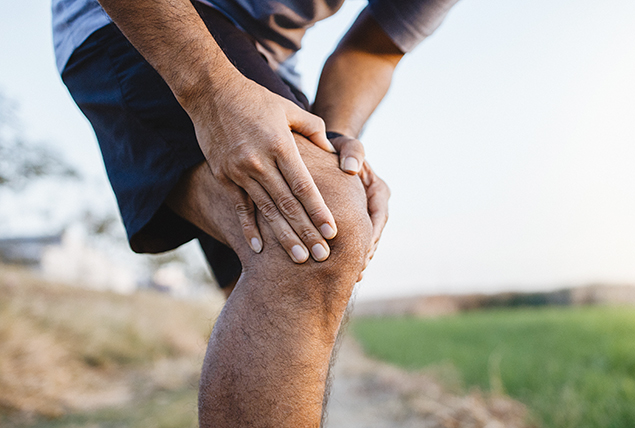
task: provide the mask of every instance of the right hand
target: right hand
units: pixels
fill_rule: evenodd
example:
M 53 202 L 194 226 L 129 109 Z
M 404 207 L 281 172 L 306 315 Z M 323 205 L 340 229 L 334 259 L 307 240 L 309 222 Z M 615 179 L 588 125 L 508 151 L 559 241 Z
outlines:
M 193 121 L 198 141 L 212 173 L 225 187 L 233 203 L 245 237 L 252 250 L 258 253 L 262 250 L 263 242 L 256 220 L 255 205 L 269 224 L 278 240 L 294 262 L 303 264 L 308 258 L 310 253 L 316 261 L 323 261 L 330 255 L 330 249 L 325 240 L 335 237 L 337 230 L 333 216 L 326 205 L 300 155 L 292 133 L 298 132 L 326 151 L 335 152 L 332 146 L 326 138 L 324 123 L 322 119 L 303 110 L 290 101 L 240 75 L 233 77 L 221 88 L 202 95 L 186 109 Z
M 332 143 L 339 154 L 340 160 L 340 167 L 344 172 L 355 175 L 359 175 L 366 192 L 368 211 L 373 226 L 372 239 L 372 244 L 359 277 L 358 282 L 362 279 L 364 271 L 373 257 L 378 245 L 380 237 L 388 219 L 388 201 L 390 197 L 390 190 L 384 181 L 376 175 L 364 157 L 365 157 L 364 147 L 360 141 L 354 138 L 343 135 L 341 135 L 332 139 Z

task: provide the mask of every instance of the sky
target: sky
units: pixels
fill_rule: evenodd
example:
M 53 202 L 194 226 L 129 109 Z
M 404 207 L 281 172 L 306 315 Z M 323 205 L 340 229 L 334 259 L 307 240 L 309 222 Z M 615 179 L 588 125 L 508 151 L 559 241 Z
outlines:
M 404 58 L 397 69 L 390 92 L 366 126 L 362 138 L 370 164 L 391 188 L 390 218 L 377 253 L 357 291 L 360 299 L 426 294 L 550 289 L 598 282 L 635 283 L 635 25 L 635 3 L 631 0 L 577 0 L 545 1 L 461 0 L 434 34 Z M 55 69 L 50 32 L 50 8 L 48 0 L 31 0 L 27 9 L 19 2 L 0 2 L 0 92 L 18 103 L 22 129 L 29 139 L 46 141 L 79 167 L 97 192 L 82 192 L 58 186 L 28 202 L 2 197 L 0 204 L 21 204 L 21 214 L 5 220 L 0 232 L 20 233 L 37 230 L 41 207 L 56 206 L 50 224 L 62 223 L 80 203 L 112 208 L 114 199 L 107 186 L 94 135 L 60 81 Z M 348 0 L 339 14 L 319 24 L 307 34 L 299 57 L 305 92 L 312 98 L 323 61 L 365 1 Z

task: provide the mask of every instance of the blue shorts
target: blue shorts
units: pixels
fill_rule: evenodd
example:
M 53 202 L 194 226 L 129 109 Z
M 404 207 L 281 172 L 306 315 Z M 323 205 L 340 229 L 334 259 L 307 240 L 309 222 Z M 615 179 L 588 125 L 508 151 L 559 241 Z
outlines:
M 220 287 L 230 285 L 241 273 L 241 265 L 234 251 L 222 244 L 170 210 L 164 202 L 168 194 L 183 174 L 189 169 L 205 160 L 197 142 L 192 122 L 162 78 L 136 50 L 113 23 L 96 31 L 73 53 L 62 74 L 62 78 L 73 98 L 92 125 L 98 140 L 109 179 L 116 196 L 131 248 L 139 253 L 157 253 L 173 249 L 193 239 L 198 239 Z M 275 73 L 256 48 L 255 42 L 250 36 L 236 28 L 224 15 L 212 8 L 196 2 L 196 8 L 219 45 L 238 70 L 247 77 L 304 108 L 308 108 L 308 101 L 302 93 Z

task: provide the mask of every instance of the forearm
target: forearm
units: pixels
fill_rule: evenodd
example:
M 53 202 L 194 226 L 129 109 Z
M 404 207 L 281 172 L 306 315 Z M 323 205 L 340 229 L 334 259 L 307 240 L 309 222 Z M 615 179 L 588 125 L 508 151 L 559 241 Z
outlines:
M 137 0 L 133 1 L 115 0 L 99 0 L 102 6 L 124 34 L 144 57 L 159 73 L 171 88 L 178 100 L 189 113 L 202 95 L 211 93 L 229 81 L 238 79 L 242 76 L 229 61 L 221 50 L 192 5 L 188 0 Z
M 204 13 L 205 23 L 188 0 L 101 0 L 105 9 L 137 49 L 159 73 L 171 88 L 177 99 L 191 118 L 200 148 L 212 173 L 225 184 L 227 193 L 231 195 L 247 241 L 255 253 L 262 251 L 263 245 L 255 215 L 257 209 L 267 213 L 267 219 L 290 257 L 297 263 L 303 263 L 311 256 L 320 262 L 328 258 L 329 248 L 325 239 L 332 239 L 338 231 L 332 215 L 299 155 L 293 136 L 293 131 L 306 137 L 323 150 L 332 151 L 332 146 L 326 138 L 322 120 L 242 74 L 232 63 L 249 65 L 251 56 L 238 53 L 246 47 L 257 55 L 257 50 L 237 28 L 212 13 Z M 217 43 L 215 37 L 219 38 L 231 62 Z M 207 25 L 215 31 L 211 35 Z
M 321 76 L 313 112 L 324 119 L 327 131 L 337 132 L 352 137 L 357 137 L 366 122 L 388 91 L 394 70 L 403 54 L 383 31 L 369 13 L 365 9 L 326 62 Z

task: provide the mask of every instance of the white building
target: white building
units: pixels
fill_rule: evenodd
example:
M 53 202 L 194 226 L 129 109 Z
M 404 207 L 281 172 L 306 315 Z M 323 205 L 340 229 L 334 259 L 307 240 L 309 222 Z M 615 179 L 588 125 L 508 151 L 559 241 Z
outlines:
M 60 245 L 51 245 L 44 248 L 40 264 L 40 269 L 47 279 L 58 281 L 87 288 L 103 291 L 112 291 L 124 294 L 133 293 L 137 288 L 137 278 L 133 270 L 113 261 L 106 253 L 90 246 L 86 242 L 85 233 L 79 228 L 69 228 L 63 233 Z

